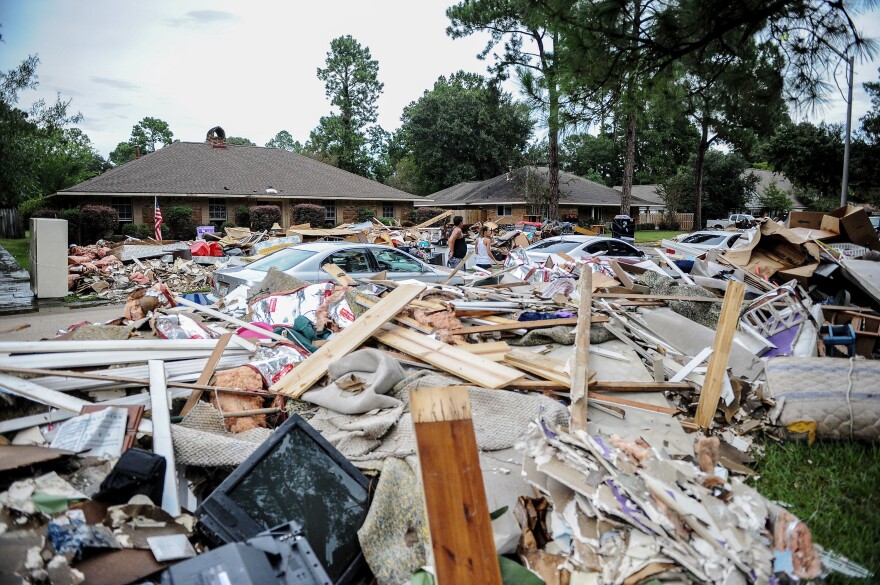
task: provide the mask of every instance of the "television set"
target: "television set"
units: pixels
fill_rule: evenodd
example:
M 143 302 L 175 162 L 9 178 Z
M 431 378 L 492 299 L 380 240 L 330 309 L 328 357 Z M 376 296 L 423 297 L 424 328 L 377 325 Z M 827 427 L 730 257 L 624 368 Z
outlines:
M 293 520 L 302 526 L 302 532 L 335 585 L 351 585 L 365 566 L 356 531 L 362 526 L 370 505 L 369 480 L 300 416 L 293 415 L 243 463 L 206 498 L 196 511 L 200 531 L 206 539 L 218 545 L 244 541 L 272 528 Z

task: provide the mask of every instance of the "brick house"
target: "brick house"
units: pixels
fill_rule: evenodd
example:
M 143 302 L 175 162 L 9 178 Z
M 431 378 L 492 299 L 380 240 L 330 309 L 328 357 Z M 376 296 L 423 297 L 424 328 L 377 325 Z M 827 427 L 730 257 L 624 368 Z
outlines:
M 176 142 L 55 194 L 57 208 L 78 207 L 85 204 L 103 204 L 117 209 L 121 223 L 142 223 L 152 225 L 155 196 L 161 208 L 182 203 L 191 206 L 198 225 L 219 225 L 226 221 L 236 222 L 235 208 L 241 205 L 275 204 L 281 208 L 284 228 L 294 223 L 293 207 L 301 202 L 325 206 L 327 223 L 334 225 L 355 221 L 357 209 L 372 208 L 378 217 L 393 217 L 399 220 L 407 220 L 414 202 L 423 201 L 422 197 L 410 194 L 293 152 L 273 148 L 227 145 L 224 139 L 210 138 L 205 142 Z
M 463 182 L 437 192 L 416 203 L 416 207 L 424 206 L 450 208 L 464 217 L 466 223 L 500 220 L 511 223 L 521 221 L 528 216 L 545 216 L 547 212 L 546 199 L 548 192 L 548 167 L 526 166 L 484 181 Z M 607 222 L 619 213 L 621 192 L 570 173 L 559 171 L 560 219 L 585 225 Z M 634 196 L 630 215 L 638 214 L 638 208 L 649 204 Z

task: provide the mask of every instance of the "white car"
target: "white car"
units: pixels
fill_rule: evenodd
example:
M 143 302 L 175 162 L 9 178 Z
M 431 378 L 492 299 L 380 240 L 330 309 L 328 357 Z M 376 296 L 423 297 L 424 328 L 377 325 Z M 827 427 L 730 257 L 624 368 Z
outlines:
M 663 240 L 662 245 L 666 254 L 679 255 L 687 257 L 693 257 L 711 249 L 728 250 L 738 240 L 743 236 L 743 232 L 705 230 L 677 236 L 674 240 Z
M 635 262 L 639 262 L 645 259 L 645 253 L 633 246 L 619 239 L 606 237 L 573 235 L 563 235 L 546 238 L 523 249 L 533 263 L 543 263 L 549 257 L 553 257 L 553 262 L 559 262 L 563 259 L 556 255 L 561 252 L 577 260 L 582 257 L 599 255 L 617 259 L 627 259 Z
M 729 227 L 743 227 L 755 225 L 756 219 L 754 216 L 746 214 L 732 214 L 726 219 L 716 219 L 707 221 L 707 226 L 716 229 L 723 229 Z

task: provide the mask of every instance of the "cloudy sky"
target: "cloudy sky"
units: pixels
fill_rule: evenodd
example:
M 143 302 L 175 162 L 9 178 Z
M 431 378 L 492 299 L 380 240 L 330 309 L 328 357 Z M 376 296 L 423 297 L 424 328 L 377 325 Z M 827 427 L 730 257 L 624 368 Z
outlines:
M 146 115 L 166 119 L 178 140 L 202 141 L 208 129 L 219 124 L 231 135 L 247 137 L 261 146 L 283 128 L 301 142 L 331 108 L 315 72 L 324 63 L 330 40 L 349 33 L 368 48 L 379 63 L 379 76 L 386 88 L 378 103 L 380 124 L 389 131 L 397 128 L 402 109 L 429 89 L 437 78 L 461 69 L 484 74 L 487 64 L 475 58 L 486 42 L 485 35 L 456 40 L 447 37 L 445 10 L 454 0 L 325 0 L 317 2 L 284 2 L 272 0 L 153 0 L 137 2 L 114 0 L 0 0 L 0 70 L 7 70 L 34 52 L 39 55 L 39 89 L 22 95 L 21 107 L 41 97 L 52 100 L 57 92 L 73 100 L 73 108 L 85 115 L 81 126 L 104 156 L 129 136 L 133 125 Z M 860 83 L 877 80 L 879 60 L 857 65 L 854 125 L 870 106 Z M 829 96 L 829 105 L 810 118 L 843 123 L 846 106 L 835 89 Z M 866 35 L 880 38 L 880 12 L 862 15 L 857 22 Z

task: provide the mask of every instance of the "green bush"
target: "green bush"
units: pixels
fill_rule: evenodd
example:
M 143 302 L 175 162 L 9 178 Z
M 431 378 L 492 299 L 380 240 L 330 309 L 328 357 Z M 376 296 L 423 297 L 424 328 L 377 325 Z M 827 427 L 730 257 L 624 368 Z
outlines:
M 376 217 L 376 213 L 375 209 L 364 207 L 356 209 L 356 221 L 359 223 L 364 222 Z
M 412 227 L 415 225 L 412 221 L 408 220 L 404 220 L 402 221 L 401 222 L 401 227 Z
M 97 205 L 84 205 L 80 211 L 80 232 L 82 241 L 81 244 L 90 244 L 102 239 L 110 238 L 118 228 L 119 224 L 118 214 L 116 210 L 109 206 Z
M 654 223 L 638 223 L 636 226 L 636 230 L 639 231 L 654 231 L 656 228 Z
M 154 225 L 127 223 L 122 225 L 122 235 L 129 236 L 140 239 L 146 239 L 152 237 L 154 233 L 153 229 Z
M 326 214 L 325 208 L 321 205 L 311 204 L 299 204 L 294 206 L 294 224 L 301 224 L 308 223 L 311 227 L 316 228 L 323 227 Z
M 59 218 L 60 211 L 52 209 L 39 209 L 30 214 L 30 218 L 51 218 L 55 219 Z
M 170 230 L 170 238 L 180 240 L 190 240 L 195 238 L 196 232 L 196 222 L 193 216 L 194 212 L 193 208 L 188 205 L 174 205 L 166 208 L 163 212 L 163 240 L 165 232 L 164 228 L 166 224 Z
M 68 244 L 79 244 L 82 240 L 81 234 L 82 216 L 80 208 L 70 208 L 60 211 L 58 218 L 68 220 Z
M 18 210 L 21 216 L 22 220 L 26 226 L 29 224 L 29 220 L 33 215 L 36 212 L 40 210 L 47 209 L 50 202 L 48 197 L 35 197 L 21 202 L 18 206 Z
M 386 226 L 390 226 L 394 225 L 393 222 L 393 218 L 389 218 L 384 217 L 380 218 L 376 218 L 381 223 Z
M 270 230 L 273 224 L 281 222 L 282 218 L 281 208 L 276 205 L 264 205 L 260 206 L 254 206 L 250 208 L 251 229 L 255 231 L 266 231 Z
M 674 218 L 664 218 L 659 222 L 658 226 L 660 230 L 669 231 L 675 231 L 680 230 L 680 223 Z
M 235 220 L 237 224 L 243 227 L 249 227 L 251 222 L 250 215 L 250 206 L 246 205 L 240 205 L 235 207 L 234 214 L 235 212 Z
M 431 207 L 418 207 L 410 211 L 410 219 L 414 225 L 420 224 L 430 219 L 447 211 L 446 209 Z
M 233 228 L 237 227 L 235 223 L 230 221 L 224 221 L 220 226 L 220 230 L 222 231 L 226 229 L 227 228 Z

